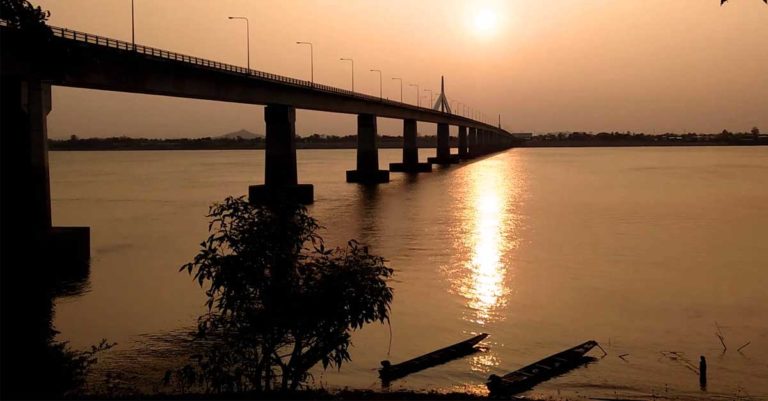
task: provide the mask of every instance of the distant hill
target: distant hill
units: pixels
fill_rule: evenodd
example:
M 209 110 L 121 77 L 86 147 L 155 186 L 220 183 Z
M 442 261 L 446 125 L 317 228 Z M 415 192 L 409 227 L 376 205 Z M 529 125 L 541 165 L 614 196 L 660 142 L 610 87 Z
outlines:
M 233 132 L 227 133 L 217 137 L 217 138 L 228 139 L 235 139 L 239 137 L 243 139 L 248 139 L 263 138 L 263 135 L 256 134 L 251 132 L 244 129 Z

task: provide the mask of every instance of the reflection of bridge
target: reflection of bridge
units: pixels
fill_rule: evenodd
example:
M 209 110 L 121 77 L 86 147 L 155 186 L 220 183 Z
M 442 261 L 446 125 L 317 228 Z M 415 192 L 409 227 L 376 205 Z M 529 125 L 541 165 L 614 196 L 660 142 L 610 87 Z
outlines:
M 52 85 L 264 105 L 266 126 L 265 185 L 250 186 L 250 200 L 270 198 L 277 194 L 292 196 L 305 203 L 313 201 L 313 185 L 298 185 L 297 178 L 295 135 L 295 108 L 358 115 L 357 169 L 347 172 L 347 181 L 365 183 L 388 182 L 389 171 L 379 169 L 377 145 L 377 117 L 403 119 L 403 163 L 392 163 L 390 170 L 408 172 L 431 171 L 431 163 L 444 164 L 511 147 L 515 140 L 510 134 L 498 127 L 446 112 L 415 106 L 318 84 L 198 58 L 61 28 L 52 28 L 53 37 L 32 36 L 3 25 L 0 29 L 2 78 L 2 103 L 3 193 L 4 200 L 10 192 L 24 198 L 24 209 L 37 227 L 47 232 L 51 230 L 50 192 L 48 176 L 46 119 L 51 107 L 50 89 Z M 437 156 L 428 163 L 418 163 L 416 121 L 437 123 Z M 450 155 L 449 125 L 458 126 L 459 154 Z M 13 168 L 17 175 L 10 178 L 7 167 Z M 7 178 L 20 185 L 13 187 Z

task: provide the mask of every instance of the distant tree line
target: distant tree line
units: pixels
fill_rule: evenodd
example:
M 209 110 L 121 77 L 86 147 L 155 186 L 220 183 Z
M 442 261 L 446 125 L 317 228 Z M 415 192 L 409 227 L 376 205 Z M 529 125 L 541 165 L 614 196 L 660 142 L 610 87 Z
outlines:
M 590 132 L 563 132 L 534 135 L 530 140 L 526 141 L 524 146 L 534 147 L 541 146 L 669 146 L 718 145 L 768 145 L 768 135 L 761 134 L 759 128 L 755 127 L 748 132 L 742 132 L 736 133 L 725 130 L 716 134 L 685 133 L 687 134 L 667 133 L 659 135 L 649 135 L 644 133 L 626 132 L 600 132 L 595 134 Z
M 196 150 L 261 149 L 265 148 L 265 141 L 262 137 L 247 139 L 239 137 L 233 138 L 215 138 L 211 137 L 162 139 L 148 138 L 131 138 L 126 136 L 102 138 L 81 138 L 76 135 L 71 135 L 69 139 L 49 139 L 49 149 L 54 150 Z M 297 148 L 313 149 L 336 148 L 355 148 L 357 144 L 357 135 L 342 136 L 313 134 L 306 137 L 296 137 Z M 379 137 L 379 146 L 383 148 L 402 148 L 403 137 L 383 135 Z M 418 136 L 417 143 L 419 147 L 435 147 L 437 142 L 436 135 Z M 451 137 L 452 146 L 457 146 L 457 138 Z
M 759 128 L 755 127 L 748 132 L 731 132 L 727 130 L 714 134 L 688 133 L 684 134 L 668 133 L 658 135 L 630 132 L 560 132 L 534 135 L 529 139 L 521 142 L 521 146 L 537 147 L 544 146 L 678 146 L 701 145 L 768 145 L 768 135 L 761 134 Z M 165 139 L 120 137 L 98 138 L 80 138 L 75 134 L 68 139 L 49 139 L 49 149 L 54 150 L 220 150 L 243 149 L 265 149 L 265 140 L 261 137 L 251 139 L 214 137 Z M 348 149 L 355 148 L 357 144 L 357 135 L 342 136 L 313 134 L 305 137 L 296 137 L 297 149 Z M 378 138 L 380 148 L 401 148 L 403 140 L 400 136 L 383 135 Z M 436 148 L 437 138 L 433 135 L 420 135 L 417 139 L 417 145 L 422 148 Z M 451 146 L 457 146 L 457 138 L 452 136 L 450 140 Z

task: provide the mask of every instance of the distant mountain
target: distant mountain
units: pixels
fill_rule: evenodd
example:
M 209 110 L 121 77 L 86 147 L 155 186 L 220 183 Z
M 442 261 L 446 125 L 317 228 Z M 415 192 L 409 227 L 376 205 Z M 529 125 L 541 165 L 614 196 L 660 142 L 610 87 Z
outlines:
M 243 139 L 248 139 L 263 138 L 263 135 L 256 134 L 251 132 L 244 129 L 240 129 L 242 130 L 232 132 L 216 137 L 218 138 L 235 139 L 239 137 Z

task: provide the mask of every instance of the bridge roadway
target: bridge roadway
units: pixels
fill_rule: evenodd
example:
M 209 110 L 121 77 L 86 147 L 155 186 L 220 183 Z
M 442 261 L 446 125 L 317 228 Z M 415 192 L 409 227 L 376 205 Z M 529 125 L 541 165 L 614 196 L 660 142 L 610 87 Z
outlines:
M 24 200 L 21 207 L 46 239 L 61 234 L 53 242 L 70 246 L 78 242 L 67 240 L 68 236 L 89 236 L 87 228 L 69 230 L 52 228 L 48 170 L 46 118 L 51 109 L 50 85 L 263 105 L 266 125 L 265 184 L 251 186 L 248 191 L 251 201 L 266 201 L 291 197 L 303 203 L 312 203 L 313 185 L 297 183 L 295 135 L 295 109 L 304 109 L 357 115 L 358 137 L 356 170 L 347 171 L 347 181 L 368 184 L 389 182 L 389 171 L 379 169 L 377 142 L 377 117 L 403 119 L 403 162 L 390 164 L 390 171 L 411 172 L 429 172 L 434 164 L 449 164 L 512 147 L 515 143 L 513 136 L 501 128 L 461 116 L 292 78 L 235 66 L 67 29 L 51 27 L 54 36 L 35 36 L 0 24 L 0 71 L 2 75 L 2 103 L 3 192 L 20 194 Z M 437 123 L 437 156 L 424 163 L 418 161 L 416 121 Z M 449 125 L 459 126 L 459 154 L 450 155 Z M 11 176 L 7 167 L 18 173 Z

